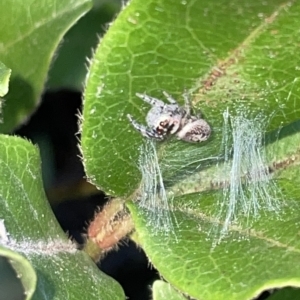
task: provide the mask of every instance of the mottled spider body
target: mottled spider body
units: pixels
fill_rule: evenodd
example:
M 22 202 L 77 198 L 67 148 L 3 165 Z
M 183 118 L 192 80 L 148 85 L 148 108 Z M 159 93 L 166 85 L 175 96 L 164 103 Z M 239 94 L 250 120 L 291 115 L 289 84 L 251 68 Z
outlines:
M 187 97 L 185 97 L 186 103 L 184 108 L 178 105 L 178 104 L 171 96 L 164 92 L 164 94 L 169 103 L 167 104 L 160 100 L 144 94 L 135 94 L 140 98 L 152 106 L 147 115 L 146 120 L 148 127 L 146 127 L 136 122 L 131 115 L 126 115 L 132 124 L 143 136 L 160 140 L 164 140 L 167 136 L 176 134 L 177 138 L 189 142 L 201 142 L 206 140 L 209 138 L 211 131 L 209 124 L 203 119 L 200 117 L 190 115 L 190 106 L 189 108 Z

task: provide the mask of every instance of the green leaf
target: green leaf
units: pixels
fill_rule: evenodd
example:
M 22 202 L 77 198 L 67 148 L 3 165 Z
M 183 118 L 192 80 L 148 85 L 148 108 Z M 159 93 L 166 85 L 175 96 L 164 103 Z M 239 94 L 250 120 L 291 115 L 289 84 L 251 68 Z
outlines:
M 227 108 L 233 113 L 242 110 L 254 115 L 258 112 L 275 115 L 269 122 L 267 130 L 272 130 L 296 120 L 299 116 L 299 94 L 298 47 L 300 36 L 298 30 L 300 10 L 298 2 L 287 4 L 283 1 L 251 2 L 229 1 L 173 1 L 155 0 L 145 3 L 140 0 L 133 0 L 121 13 L 102 40 L 92 60 L 85 92 L 82 131 L 82 147 L 86 171 L 94 183 L 110 194 L 121 196 L 131 194 L 139 184 L 140 177 L 136 166 L 142 137 L 129 123 L 126 114 L 130 113 L 141 123 L 150 107 L 135 96 L 136 91 L 161 98 L 163 90 L 180 99 L 185 89 L 193 91 L 192 105 L 200 109 L 213 128 L 214 133 L 208 144 L 202 147 L 206 155 L 217 155 L 222 135 L 221 128 L 223 120 L 222 113 Z M 197 145 L 181 145 L 193 151 Z
M 9 80 L 11 74 L 11 70 L 4 65 L 4 64 L 0 62 L 0 97 L 3 97 L 8 92 Z
M 175 197 L 170 214 L 174 228 L 167 233 L 156 228 L 158 218 L 164 216 L 165 207 L 157 207 L 153 215 L 136 203 L 128 203 L 137 229 L 133 238 L 146 252 L 150 260 L 165 279 L 177 289 L 196 299 L 250 299 L 260 294 L 263 290 L 291 285 L 300 286 L 300 271 L 294 267 L 299 260 L 299 245 L 297 236 L 299 231 L 299 153 L 300 135 L 299 131 L 300 89 L 298 56 L 300 3 L 279 1 L 253 2 L 232 0 L 228 1 L 149 1 L 133 0 L 120 14 L 101 42 L 91 63 L 85 94 L 82 130 L 82 147 L 86 172 L 93 182 L 107 193 L 118 196 L 130 196 L 133 201 L 143 197 L 150 202 L 149 190 L 137 188 L 148 182 L 137 166 L 142 165 L 147 173 L 147 161 L 140 160 L 142 137 L 127 120 L 126 114 L 130 113 L 138 122 L 145 123 L 145 117 L 150 107 L 134 95 L 138 92 L 161 98 L 162 91 L 166 91 L 183 104 L 182 94 L 186 88 L 191 94 L 193 108 L 201 110 L 202 114 L 212 127 L 213 134 L 207 142 L 200 144 L 191 144 L 171 139 L 157 145 L 157 155 L 165 186 Z M 274 176 L 271 180 L 247 181 L 248 173 L 244 174 L 238 187 L 240 193 L 244 192 L 246 199 L 253 195 L 252 203 L 261 207 L 251 207 L 252 211 L 246 211 L 241 208 L 236 225 L 227 222 L 222 205 L 228 208 L 226 192 L 226 177 L 230 179 L 230 172 L 224 163 L 224 146 L 229 148 L 227 164 L 242 164 L 233 157 L 243 150 L 244 160 L 253 163 L 252 158 L 259 159 L 264 150 L 268 152 L 266 164 L 257 164 Z M 225 121 L 235 120 L 243 118 L 235 130 L 241 135 L 239 142 L 245 142 L 246 146 L 235 142 L 231 134 L 233 126 L 224 126 Z M 263 149 L 256 141 L 266 133 L 266 145 Z M 244 139 L 250 135 L 253 140 L 253 149 Z M 247 132 L 243 132 L 242 128 L 248 121 L 252 124 Z M 220 174 L 225 177 L 224 181 L 213 182 Z M 146 158 L 154 154 L 146 151 L 142 153 Z M 227 112 L 232 117 L 223 121 Z M 245 196 L 235 193 L 236 198 Z M 221 233 L 226 226 L 226 235 Z M 260 206 L 260 200 L 266 201 Z M 148 168 L 149 175 L 153 169 Z
M 67 88 L 81 91 L 84 86 L 84 81 L 88 70 L 86 66 L 87 58 L 91 57 L 92 51 L 96 46 L 99 40 L 99 36 L 103 35 L 107 23 L 113 19 L 113 17 L 120 8 L 121 3 L 117 0 L 95 0 L 94 3 L 93 8 L 70 29 L 65 36 L 62 45 L 59 47 L 57 55 L 53 63 L 49 73 L 49 79 L 46 86 L 51 89 Z
M 5 105 L 3 109 L 3 124 L 0 125 L 1 132 L 7 132 L 13 129 L 17 125 L 24 121 L 37 105 L 39 101 L 53 54 L 66 31 L 88 10 L 91 4 L 91 0 L 54 0 L 38 1 L 30 0 L 26 1 L 20 0 L 16 0 L 13 5 L 9 5 L 4 1 L 0 1 L 0 34 L 1 38 L 0 47 L 0 54 L 1 60 L 6 66 L 12 70 L 12 75 L 10 83 L 10 90 L 5 99 Z
M 14 269 L 16 274 L 16 275 L 22 283 L 24 289 L 24 293 L 26 296 L 25 300 L 29 300 L 32 299 L 36 286 L 37 281 L 37 277 L 35 272 L 33 268 L 27 259 L 26 259 L 21 255 L 16 252 L 10 250 L 6 248 L 0 246 L 0 256 L 3 257 L 7 258 Z M 2 286 L 2 290 L 6 287 Z M 11 295 L 12 291 L 10 291 Z M 3 271 L 3 269 L 0 270 Z
M 286 127 L 282 130 L 278 140 L 266 146 L 266 150 L 269 155 L 269 166 L 273 168 L 273 180 L 259 187 L 259 193 L 265 191 L 264 197 L 277 197 L 279 202 L 277 207 L 272 210 L 259 198 L 255 199 L 262 209 L 259 216 L 255 216 L 251 211 L 251 216 L 241 213 L 235 223 L 229 225 L 226 235 L 221 235 L 225 222 L 227 211 L 217 214 L 224 206 L 232 209 L 227 202 L 232 199 L 224 196 L 224 190 L 220 189 L 212 190 L 212 183 L 222 166 L 213 166 L 200 171 L 197 177 L 186 178 L 178 187 L 172 186 L 173 194 L 179 191 L 184 194 L 175 198 L 173 202 L 173 211 L 170 216 L 173 220 L 174 230 L 169 235 L 153 226 L 155 219 L 161 217 L 159 207 L 155 216 L 149 215 L 148 211 L 133 203 L 129 205 L 136 226 L 137 232 L 134 237 L 135 241 L 143 247 L 155 267 L 159 270 L 163 277 L 178 289 L 197 299 L 251 299 L 260 294 L 263 290 L 292 285 L 300 287 L 300 270 L 294 267 L 300 259 L 300 245 L 297 238 L 299 227 L 298 217 L 300 206 L 299 198 L 300 174 L 299 164 L 300 122 Z M 248 191 L 255 188 L 249 184 Z M 276 188 L 273 195 L 273 188 Z M 250 198 L 245 199 L 251 202 Z
M 185 300 L 186 298 L 182 295 L 180 294 L 171 287 L 171 285 L 161 280 L 156 280 L 153 285 L 153 300 L 167 300 L 165 299 L 172 300 Z
M 38 149 L 26 141 L 20 138 L 0 135 L 0 219 L 4 220 L 5 229 L 6 233 L 1 232 L 1 244 L 6 247 L 25 256 L 36 271 L 38 277 L 37 288 L 32 299 L 82 299 L 124 299 L 124 295 L 119 285 L 112 279 L 98 270 L 96 266 L 86 254 L 76 249 L 75 245 L 68 240 L 58 224 L 46 199 L 42 182 Z

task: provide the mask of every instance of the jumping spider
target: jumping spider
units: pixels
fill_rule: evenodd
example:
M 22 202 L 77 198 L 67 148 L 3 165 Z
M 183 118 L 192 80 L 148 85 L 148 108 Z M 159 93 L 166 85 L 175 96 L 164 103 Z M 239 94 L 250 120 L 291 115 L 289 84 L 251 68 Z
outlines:
M 207 140 L 211 133 L 210 125 L 200 116 L 195 116 L 191 115 L 190 106 L 188 102 L 187 95 L 184 95 L 185 101 L 185 106 L 181 107 L 170 95 L 165 92 L 162 92 L 170 104 L 165 103 L 158 99 L 149 96 L 145 94 L 141 94 L 137 93 L 136 95 L 144 101 L 150 104 L 152 107 L 149 111 L 146 117 L 147 127 L 140 124 L 135 121 L 129 113 L 127 116 L 129 120 L 136 130 L 137 130 L 144 136 L 148 138 L 153 138 L 161 141 L 165 139 L 167 136 L 176 134 L 178 139 L 188 142 L 201 142 Z

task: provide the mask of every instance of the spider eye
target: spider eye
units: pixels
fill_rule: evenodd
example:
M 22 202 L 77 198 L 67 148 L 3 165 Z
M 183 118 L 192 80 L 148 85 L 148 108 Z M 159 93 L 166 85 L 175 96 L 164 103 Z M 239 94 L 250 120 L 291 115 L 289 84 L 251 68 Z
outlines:
M 168 127 L 168 122 L 169 124 L 168 120 L 164 120 L 166 121 L 161 121 L 159 124 L 160 126 L 164 128 L 167 127 Z

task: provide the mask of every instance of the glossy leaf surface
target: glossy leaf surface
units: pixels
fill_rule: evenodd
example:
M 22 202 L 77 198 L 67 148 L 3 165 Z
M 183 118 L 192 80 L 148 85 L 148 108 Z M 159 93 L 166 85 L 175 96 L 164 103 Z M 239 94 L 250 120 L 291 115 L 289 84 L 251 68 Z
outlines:
M 145 250 L 151 261 L 164 277 L 178 289 L 196 299 L 252 299 L 265 289 L 300 284 L 300 272 L 293 267 L 299 260 L 299 246 L 297 241 L 299 202 L 299 131 L 300 91 L 298 51 L 300 6 L 298 2 L 269 1 L 265 2 L 235 1 L 166 1 L 158 0 L 147 2 L 133 0 L 120 14 L 103 39 L 96 52 L 92 62 L 85 92 L 82 132 L 82 147 L 87 174 L 95 184 L 109 194 L 134 198 L 142 181 L 138 166 L 143 138 L 132 126 L 126 117 L 127 112 L 144 125 L 149 106 L 134 95 L 137 91 L 162 99 L 162 91 L 166 91 L 183 104 L 182 94 L 186 88 L 191 94 L 193 108 L 201 110 L 202 114 L 212 127 L 213 134 L 207 142 L 195 145 L 171 139 L 157 146 L 158 158 L 167 190 L 175 194 L 171 215 L 175 216 L 179 226 L 175 226 L 174 234 L 168 235 L 154 227 L 151 218 L 137 205 L 129 204 L 137 230 L 134 238 Z M 266 145 L 253 149 L 234 143 L 234 153 L 239 149 L 257 154 L 256 159 L 265 151 L 267 160 L 264 166 L 272 176 L 266 184 L 276 185 L 278 205 L 273 212 L 259 208 L 260 216 L 239 216 L 242 225 L 231 226 L 218 245 L 218 235 L 224 226 L 225 215 L 215 215 L 224 194 L 224 188 L 215 184 L 216 177 L 221 174 L 230 178 L 230 174 L 222 171 L 224 139 L 231 150 L 232 139 L 230 129 L 224 134 L 224 115 L 227 111 L 233 118 L 240 117 L 261 127 L 258 138 L 266 134 Z M 245 185 L 250 184 L 247 180 L 238 186 L 242 192 Z M 264 191 L 261 197 L 273 198 Z M 249 136 L 247 132 L 238 131 L 241 136 Z M 256 188 L 259 194 L 263 188 Z

